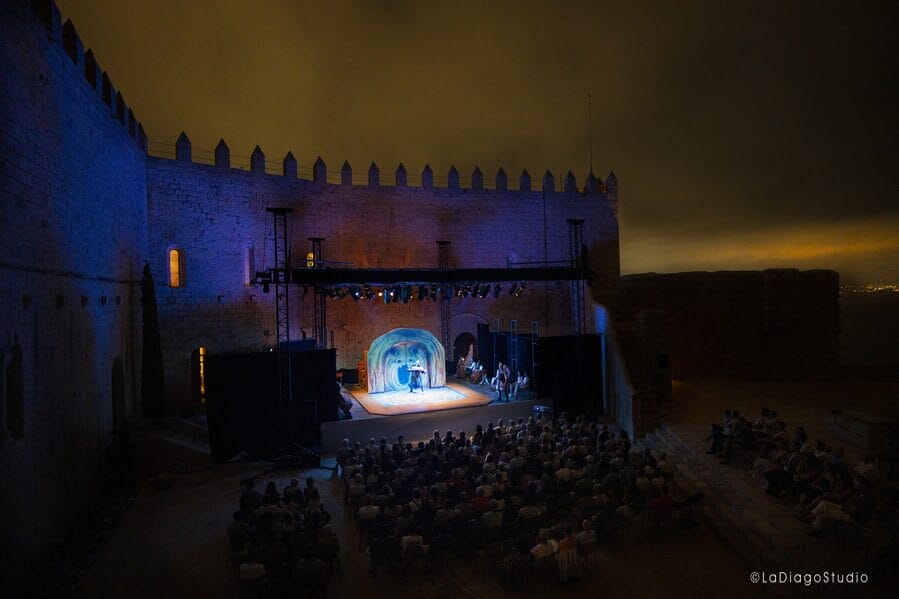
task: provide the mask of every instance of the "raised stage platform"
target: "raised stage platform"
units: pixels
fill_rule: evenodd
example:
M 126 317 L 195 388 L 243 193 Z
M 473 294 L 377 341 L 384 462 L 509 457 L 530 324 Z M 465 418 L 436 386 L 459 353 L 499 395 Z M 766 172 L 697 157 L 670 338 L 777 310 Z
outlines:
M 344 438 L 354 441 L 364 442 L 373 437 L 377 439 L 385 437 L 392 442 L 401 434 L 409 442 L 429 439 L 435 430 L 439 430 L 442 435 L 448 430 L 473 433 L 477 424 L 486 426 L 488 422 L 496 423 L 501 419 L 507 420 L 529 417 L 535 405 L 549 405 L 549 400 L 519 400 L 506 403 L 478 404 L 456 409 L 440 409 L 388 416 L 363 414 L 364 410 L 361 406 L 354 406 L 353 419 L 322 423 L 321 428 L 321 446 L 323 454 L 331 454 L 339 448 Z
M 356 390 L 348 389 L 349 394 L 371 415 L 396 415 L 489 405 L 493 401 L 495 393 L 488 395 L 489 391 L 485 385 L 483 392 L 477 386 L 460 384 L 456 382 L 447 381 L 446 387 L 418 389 L 411 393 L 407 390 L 370 393 L 361 389 Z

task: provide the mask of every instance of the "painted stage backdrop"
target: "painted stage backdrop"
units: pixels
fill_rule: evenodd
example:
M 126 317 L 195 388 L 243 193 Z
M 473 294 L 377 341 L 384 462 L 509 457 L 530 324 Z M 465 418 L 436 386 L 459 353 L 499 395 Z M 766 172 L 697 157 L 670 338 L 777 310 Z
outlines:
M 374 340 L 368 354 L 368 392 L 372 393 L 407 390 L 411 376 L 409 368 L 419 362 L 425 370 L 421 380 L 423 388 L 445 387 L 446 379 L 445 351 L 443 346 L 431 332 L 421 329 L 399 328 L 390 331 Z

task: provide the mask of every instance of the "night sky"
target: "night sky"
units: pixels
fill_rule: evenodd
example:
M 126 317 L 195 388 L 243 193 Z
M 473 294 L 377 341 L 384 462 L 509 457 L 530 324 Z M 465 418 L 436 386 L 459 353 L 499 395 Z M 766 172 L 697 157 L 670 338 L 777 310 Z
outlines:
M 385 182 L 401 160 L 412 175 L 430 162 L 438 184 L 455 163 L 466 186 L 473 166 L 480 165 L 488 182 L 501 164 L 514 183 L 525 166 L 537 182 L 548 167 L 558 177 L 571 169 L 582 183 L 588 170 L 587 93 L 592 94 L 593 168 L 603 180 L 611 169 L 620 179 L 622 272 L 739 269 L 767 267 L 835 268 L 850 282 L 899 282 L 899 59 L 899 2 L 569 2 L 483 2 L 435 3 L 423 1 L 311 2 L 57 0 L 64 18 L 71 18 L 155 143 L 172 143 L 183 128 L 198 152 L 224 137 L 235 156 L 248 156 L 257 143 L 275 163 L 290 149 L 299 158 L 301 173 L 321 154 L 335 178 L 345 158 L 361 182 L 371 161 L 378 162 Z

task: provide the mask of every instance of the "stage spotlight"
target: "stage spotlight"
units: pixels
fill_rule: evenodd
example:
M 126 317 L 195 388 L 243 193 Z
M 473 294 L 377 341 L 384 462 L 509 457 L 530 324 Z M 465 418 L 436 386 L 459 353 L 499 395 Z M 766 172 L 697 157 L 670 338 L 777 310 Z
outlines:
M 498 283 L 494 286 L 493 291 L 493 296 L 494 298 L 498 298 L 502 289 L 502 284 Z
M 463 297 L 468 297 L 471 291 L 471 286 L 470 284 L 466 284 L 463 289 Z
M 337 295 L 334 289 L 332 288 L 328 288 L 326 292 L 327 296 L 332 299 L 334 299 Z
M 489 283 L 481 286 L 480 297 L 482 298 L 486 298 L 489 293 L 491 285 Z
M 388 288 L 384 288 L 383 292 L 381 292 L 383 295 L 383 300 L 385 304 L 389 304 L 391 302 L 392 298 L 392 293 Z
M 361 291 L 357 288 L 353 288 L 352 292 L 351 293 L 352 296 L 354 301 L 358 301 L 360 299 L 361 295 Z
M 524 283 L 521 283 L 518 289 L 515 294 L 515 298 L 519 296 L 525 291 L 527 287 L 527 283 L 522 282 Z
M 509 291 L 509 295 L 512 296 L 517 295 L 518 288 L 518 284 L 514 283 L 510 289 Z
M 343 299 L 348 296 L 347 288 L 343 287 L 341 287 L 337 289 L 337 298 L 339 299 Z
M 429 292 L 429 298 L 432 302 L 437 300 L 437 296 L 439 292 L 439 287 L 435 286 L 431 286 Z
M 363 289 L 363 293 L 365 298 L 371 301 L 374 297 L 374 293 L 371 287 L 366 285 Z

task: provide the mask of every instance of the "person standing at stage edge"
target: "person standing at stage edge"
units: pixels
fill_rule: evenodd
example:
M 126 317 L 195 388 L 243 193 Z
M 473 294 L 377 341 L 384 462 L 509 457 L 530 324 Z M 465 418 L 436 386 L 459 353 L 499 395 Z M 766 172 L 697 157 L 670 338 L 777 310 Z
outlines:
M 505 401 L 509 401 L 508 386 L 508 372 L 505 366 L 501 365 L 498 369 L 497 376 L 497 380 L 498 400 L 503 402 L 503 394 L 505 393 L 506 397 Z

